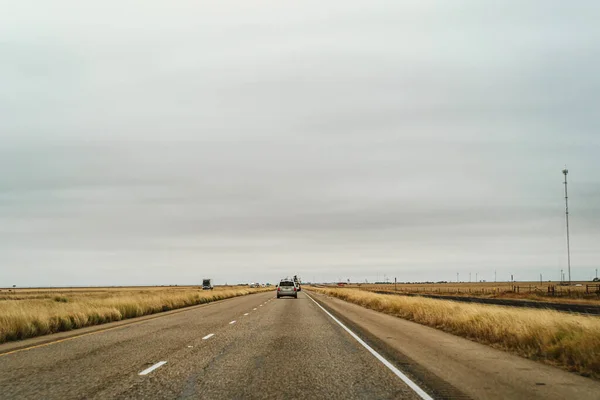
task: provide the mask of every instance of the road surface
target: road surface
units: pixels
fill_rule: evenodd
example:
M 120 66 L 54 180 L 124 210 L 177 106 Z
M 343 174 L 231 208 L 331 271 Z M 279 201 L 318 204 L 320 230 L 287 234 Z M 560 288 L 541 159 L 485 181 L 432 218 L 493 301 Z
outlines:
M 565 395 L 579 396 L 599 393 L 600 385 L 594 381 L 518 358 L 498 358 L 501 369 L 515 370 L 522 360 L 530 369 L 491 376 L 487 371 L 461 383 L 461 378 L 479 368 L 477 358 L 489 363 L 486 357 L 504 353 L 437 331 L 319 295 L 302 291 L 297 299 L 275 299 L 275 291 L 230 299 L 132 323 L 105 326 L 76 337 L 55 336 L 30 340 L 17 345 L 7 344 L 0 346 L 0 399 L 104 399 L 108 398 L 229 399 L 276 398 L 287 399 L 398 399 L 447 398 L 561 398 Z M 469 344 L 482 347 L 471 348 L 471 361 L 465 361 L 460 354 L 446 355 L 444 348 L 453 354 Z M 448 344 L 440 348 L 438 343 L 422 342 L 428 338 L 438 341 L 437 334 Z M 514 379 L 517 391 L 505 383 Z M 535 382 L 539 379 L 538 365 L 545 382 Z M 398 321 L 410 325 L 393 326 Z

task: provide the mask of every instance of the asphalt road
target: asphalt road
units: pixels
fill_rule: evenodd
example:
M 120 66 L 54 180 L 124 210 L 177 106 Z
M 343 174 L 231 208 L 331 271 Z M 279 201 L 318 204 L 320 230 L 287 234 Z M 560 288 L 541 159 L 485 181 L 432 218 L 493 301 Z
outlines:
M 349 334 L 302 292 L 297 299 L 287 298 L 275 299 L 275 292 L 268 292 L 223 301 L 191 310 L 35 348 L 0 355 L 0 397 L 8 399 L 178 398 L 231 399 L 271 398 L 384 399 L 419 399 L 418 395 Z M 157 367 L 144 375 L 139 375 L 152 366 Z
M 599 398 L 600 383 L 595 381 L 427 327 L 314 293 L 301 292 L 298 298 L 275 299 L 275 291 L 235 298 L 153 316 L 19 342 L 0 345 L 0 399 L 192 399 L 423 399 L 531 399 Z

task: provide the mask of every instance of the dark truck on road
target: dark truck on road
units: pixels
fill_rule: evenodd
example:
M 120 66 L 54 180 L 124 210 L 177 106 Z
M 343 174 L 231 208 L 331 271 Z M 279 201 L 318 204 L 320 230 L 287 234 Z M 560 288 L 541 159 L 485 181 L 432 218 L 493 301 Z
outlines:
M 294 278 L 293 279 L 295 283 L 297 286 L 297 290 L 300 291 L 301 291 L 300 280 L 297 276 L 298 275 L 294 275 Z

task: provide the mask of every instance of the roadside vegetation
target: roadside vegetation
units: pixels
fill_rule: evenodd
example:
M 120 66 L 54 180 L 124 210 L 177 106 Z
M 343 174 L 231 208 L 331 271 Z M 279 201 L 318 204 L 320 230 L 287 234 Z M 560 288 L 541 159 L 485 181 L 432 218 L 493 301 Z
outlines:
M 357 284 L 345 285 L 349 288 L 359 288 L 367 291 L 412 294 L 423 294 L 441 296 L 452 296 L 475 297 L 523 300 L 559 303 L 595 305 L 600 305 L 600 282 L 575 282 L 570 286 L 564 286 L 557 282 L 537 282 L 517 282 L 513 283 L 507 282 L 464 282 L 458 283 L 454 282 L 422 283 L 399 283 Z
M 157 287 L 155 288 L 139 288 L 47 289 L 20 290 L 0 293 L 0 343 L 64 331 L 166 311 L 259 292 L 272 289 L 265 288 L 253 289 L 246 287 L 236 287 L 216 288 L 211 291 L 204 291 L 190 287 L 185 288 Z
M 472 304 L 419 297 L 390 296 L 352 288 L 322 288 L 310 287 L 316 292 L 341 299 L 371 309 L 409 320 L 521 355 L 528 358 L 552 364 L 583 375 L 600 379 L 600 317 L 569 314 L 553 311 L 524 309 L 490 305 Z

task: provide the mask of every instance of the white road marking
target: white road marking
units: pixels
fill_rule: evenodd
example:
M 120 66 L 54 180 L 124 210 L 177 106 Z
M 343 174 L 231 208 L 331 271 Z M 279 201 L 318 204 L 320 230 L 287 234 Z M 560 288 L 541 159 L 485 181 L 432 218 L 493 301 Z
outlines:
M 212 333 L 210 334 L 209 334 L 201 339 L 205 340 L 210 338 L 215 335 Z
M 261 305 L 263 304 L 259 305 L 261 307 L 264 305 Z
M 245 313 L 244 316 L 250 315 L 249 314 L 249 313 Z
M 236 321 L 234 320 L 229 323 L 231 325 L 236 323 Z
M 255 310 L 257 310 L 257 308 L 252 309 Z
M 422 398 L 424 400 L 433 400 L 433 398 L 424 391 L 416 384 L 382 356 L 372 348 L 353 332 L 324 308 L 310 296 L 307 293 L 306 296 L 310 299 L 323 311 L 337 323 L 359 343 L 364 347 L 383 364 L 389 369 Z
M 148 368 L 138 374 L 141 376 L 146 375 L 158 368 L 167 363 L 167 361 L 161 361 L 157 363 Z

